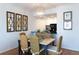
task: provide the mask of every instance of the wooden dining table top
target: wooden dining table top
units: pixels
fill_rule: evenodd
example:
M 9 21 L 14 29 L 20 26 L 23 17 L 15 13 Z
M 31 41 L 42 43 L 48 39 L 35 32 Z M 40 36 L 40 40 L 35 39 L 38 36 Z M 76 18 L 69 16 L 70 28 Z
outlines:
M 47 45 L 51 43 L 56 39 L 52 38 L 44 38 L 46 39 L 41 39 L 40 42 L 40 44 L 45 45 Z M 31 41 L 29 40 L 28 40 L 29 42 Z
M 47 38 L 42 40 L 41 39 L 40 44 L 44 45 L 47 45 L 53 42 L 55 39 L 51 38 Z

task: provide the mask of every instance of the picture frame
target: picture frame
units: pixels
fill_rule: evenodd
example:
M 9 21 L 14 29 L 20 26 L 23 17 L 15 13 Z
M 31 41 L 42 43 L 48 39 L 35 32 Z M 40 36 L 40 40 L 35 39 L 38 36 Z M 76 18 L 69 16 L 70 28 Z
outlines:
M 11 32 L 22 31 L 27 31 L 28 29 L 28 16 L 27 15 L 23 15 L 21 14 L 8 11 L 6 11 L 6 20 L 7 28 L 7 32 Z
M 64 21 L 64 30 L 72 30 L 72 21 Z
M 65 21 L 72 20 L 72 11 L 67 11 L 63 13 L 63 18 Z
M 22 15 L 17 13 L 16 14 L 16 31 L 22 31 Z
M 51 29 L 50 25 L 46 25 L 46 30 L 51 30 Z
M 28 16 L 24 15 L 22 17 L 22 31 L 27 31 L 28 29 Z
M 13 12 L 7 11 L 6 13 L 7 25 L 7 32 L 14 32 L 15 30 L 15 13 Z

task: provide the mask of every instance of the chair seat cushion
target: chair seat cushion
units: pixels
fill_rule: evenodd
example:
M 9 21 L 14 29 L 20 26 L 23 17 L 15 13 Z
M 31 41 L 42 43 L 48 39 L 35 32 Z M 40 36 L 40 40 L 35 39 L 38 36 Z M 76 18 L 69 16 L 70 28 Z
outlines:
M 47 50 L 49 51 L 56 52 L 57 52 L 57 47 L 55 46 L 49 46 Z

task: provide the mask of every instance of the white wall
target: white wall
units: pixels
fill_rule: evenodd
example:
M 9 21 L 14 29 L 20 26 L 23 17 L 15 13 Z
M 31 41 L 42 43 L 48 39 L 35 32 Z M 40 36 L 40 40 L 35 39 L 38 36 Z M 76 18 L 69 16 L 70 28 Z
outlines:
M 22 14 L 25 15 L 29 16 L 28 17 L 28 25 L 29 29 L 28 27 L 29 31 L 26 31 L 27 35 L 31 30 L 35 29 L 32 27 L 34 26 L 33 22 L 35 22 L 33 19 L 33 18 L 27 10 L 22 8 L 22 7 L 17 6 L 13 4 L 0 4 L 0 53 L 3 52 L 4 52 L 11 49 L 16 48 L 18 45 L 19 33 L 21 32 L 7 32 L 7 29 L 6 24 L 7 26 L 6 21 L 6 11 L 9 11 Z
M 35 26 L 37 31 L 39 29 L 42 31 L 46 29 L 45 26 L 48 25 L 55 23 L 57 23 L 56 17 L 52 18 L 46 19 L 36 19 Z
M 37 18 L 36 23 L 35 25 L 37 26 L 35 26 L 37 30 L 39 29 L 42 30 L 40 31 L 45 30 L 45 22 L 47 22 L 43 19 L 38 19 Z
M 56 13 L 56 8 L 52 8 L 47 10 L 46 9 L 45 14 L 51 14 Z
M 54 24 L 55 23 L 56 25 L 57 21 L 56 17 L 52 18 L 48 18 L 46 21 L 46 25 Z
M 71 4 L 69 5 L 64 5 L 56 8 L 57 14 L 57 30 L 58 36 L 62 35 L 63 37 L 63 45 L 62 43 L 63 47 L 64 48 L 74 50 L 79 51 L 79 4 Z M 66 11 L 72 11 L 72 27 L 73 25 L 72 30 L 63 30 L 63 12 L 65 12 Z

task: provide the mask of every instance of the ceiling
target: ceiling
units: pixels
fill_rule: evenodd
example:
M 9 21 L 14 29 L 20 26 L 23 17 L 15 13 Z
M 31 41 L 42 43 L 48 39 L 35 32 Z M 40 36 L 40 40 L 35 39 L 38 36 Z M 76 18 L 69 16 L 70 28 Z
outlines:
M 54 8 L 58 6 L 64 4 L 62 3 L 15 3 L 15 5 L 19 6 L 26 9 L 27 10 L 33 14 L 33 15 L 38 12 L 42 12 L 52 8 Z M 49 17 L 52 18 L 52 17 L 56 17 L 56 14 L 47 14 L 49 15 L 45 15 L 39 16 L 40 15 L 35 15 L 36 18 L 39 18 L 43 19 L 48 17 L 49 19 Z
M 14 4 L 24 8 L 30 10 L 28 11 L 34 12 L 38 11 L 45 10 L 49 9 L 54 8 L 62 4 L 63 3 L 18 3 Z
M 51 14 L 47 14 L 40 16 L 34 16 L 35 18 L 40 19 L 49 19 L 50 18 L 51 19 L 57 17 L 57 14 L 55 13 Z

